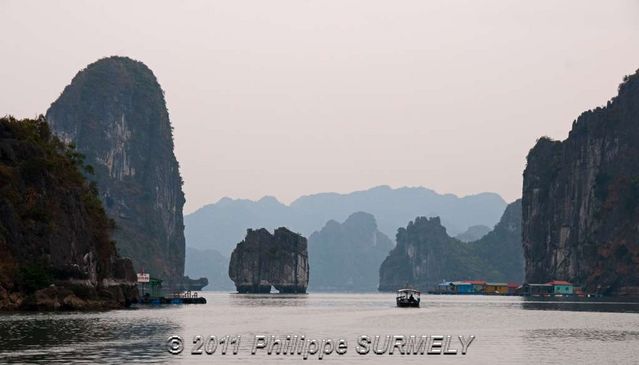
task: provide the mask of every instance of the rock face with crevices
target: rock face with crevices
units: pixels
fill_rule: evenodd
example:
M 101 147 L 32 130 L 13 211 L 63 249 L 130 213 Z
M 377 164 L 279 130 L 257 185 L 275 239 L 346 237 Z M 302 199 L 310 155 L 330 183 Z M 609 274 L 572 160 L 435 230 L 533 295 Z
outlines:
M 183 278 L 185 247 L 182 209 L 185 202 L 178 163 L 173 152 L 172 130 L 162 90 L 151 70 L 142 63 L 125 57 L 109 57 L 97 61 L 78 73 L 47 112 L 47 119 L 55 133 L 66 142 L 73 143 L 78 151 L 86 156 L 85 162 L 93 167 L 95 174 L 86 176 L 97 182 L 99 194 L 109 217 L 115 221 L 114 238 L 121 253 L 132 259 L 135 267 L 163 280 L 169 286 L 178 285 Z
M 617 96 L 606 105 L 584 113 L 575 121 L 567 139 L 560 142 L 541 137 L 528 154 L 523 186 L 523 244 L 526 266 L 526 280 L 530 282 L 544 282 L 555 279 L 564 280 L 583 285 L 587 291 L 616 295 L 639 295 L 639 172 L 639 72 L 624 79 Z
M 248 229 L 245 239 L 236 246 L 232 253 L 229 266 L 229 276 L 234 283 L 239 293 L 269 293 L 272 286 L 281 293 L 305 293 L 308 286 L 309 276 L 309 269 L 307 245 L 307 239 L 282 227 L 275 230 L 273 235 L 264 228 L 256 230 Z

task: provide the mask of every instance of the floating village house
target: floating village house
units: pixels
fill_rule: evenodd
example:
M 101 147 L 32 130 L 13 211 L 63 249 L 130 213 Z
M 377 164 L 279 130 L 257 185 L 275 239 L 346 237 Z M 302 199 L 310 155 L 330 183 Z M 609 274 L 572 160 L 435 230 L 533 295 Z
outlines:
M 447 281 L 443 281 L 437 285 L 437 289 L 436 292 L 439 293 L 444 294 L 448 294 L 455 293 L 454 289 L 453 282 Z
M 526 283 L 520 286 L 514 283 L 488 282 L 480 280 L 465 280 L 463 281 L 444 281 L 438 284 L 436 290 L 431 293 L 440 294 L 473 294 L 496 295 L 512 295 L 535 296 L 578 295 L 583 295 L 579 287 L 575 287 L 572 283 L 560 280 L 556 280 L 542 284 Z
M 507 283 L 503 283 L 487 282 L 484 287 L 484 294 L 494 294 L 505 295 L 509 293 L 509 284 Z
M 456 281 L 458 282 L 454 282 L 451 284 L 453 287 L 453 291 L 458 294 L 470 294 L 474 293 L 474 289 L 473 284 L 470 283 L 465 281 Z
M 541 296 L 564 295 L 570 295 L 579 294 L 579 288 L 575 287 L 572 283 L 565 281 L 555 280 L 544 284 L 540 284 L 528 283 L 524 284 L 519 288 L 518 293 L 525 296 Z
M 482 280 L 466 280 L 462 281 L 452 281 L 454 282 L 445 281 L 439 284 L 435 292 L 441 294 L 476 294 L 499 295 L 505 295 L 514 294 L 518 286 L 517 284 L 505 283 L 488 283 Z
M 553 294 L 557 294 L 570 295 L 574 294 L 574 286 L 570 282 L 558 280 L 554 280 L 546 284 L 553 287 Z
M 472 285 L 472 289 L 473 293 L 482 293 L 484 289 L 486 282 L 481 280 L 470 280 L 466 282 Z
M 438 284 L 436 292 L 442 294 L 478 294 L 482 292 L 484 286 L 478 285 L 480 286 L 475 285 L 469 281 L 456 281 L 452 282 L 448 281 L 444 281 Z

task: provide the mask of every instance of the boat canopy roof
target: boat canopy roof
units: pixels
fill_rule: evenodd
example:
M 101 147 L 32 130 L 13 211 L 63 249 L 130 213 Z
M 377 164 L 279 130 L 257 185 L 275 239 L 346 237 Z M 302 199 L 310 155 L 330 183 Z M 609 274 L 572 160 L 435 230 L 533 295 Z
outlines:
M 396 292 L 401 293 L 415 293 L 419 294 L 420 292 L 418 290 L 412 289 L 400 289 Z

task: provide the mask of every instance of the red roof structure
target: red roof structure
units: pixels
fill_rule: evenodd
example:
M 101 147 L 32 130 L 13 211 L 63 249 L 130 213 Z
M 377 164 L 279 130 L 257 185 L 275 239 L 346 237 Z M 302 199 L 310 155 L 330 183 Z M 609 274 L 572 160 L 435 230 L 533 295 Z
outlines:
M 556 280 L 546 283 L 548 285 L 567 285 L 572 286 L 573 284 L 569 282 L 561 280 Z
M 482 285 L 486 284 L 486 281 L 480 280 L 465 280 L 464 282 L 475 285 Z

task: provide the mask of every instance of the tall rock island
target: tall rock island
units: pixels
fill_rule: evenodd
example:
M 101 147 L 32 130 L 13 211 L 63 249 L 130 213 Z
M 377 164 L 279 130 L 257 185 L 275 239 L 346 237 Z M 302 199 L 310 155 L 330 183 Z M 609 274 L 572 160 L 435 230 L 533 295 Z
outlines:
M 162 89 L 151 70 L 142 63 L 125 57 L 109 57 L 97 61 L 78 73 L 47 112 L 47 118 L 54 132 L 66 142 L 73 143 L 78 151 L 86 156 L 85 162 L 93 167 L 94 175 L 89 177 L 97 182 L 99 194 L 109 217 L 115 221 L 114 238 L 123 256 L 131 257 L 137 271 L 142 270 L 175 286 L 183 279 L 185 246 L 182 209 L 185 203 L 178 163 L 174 154 L 172 131 Z
M 477 241 L 466 243 L 449 236 L 438 217 L 429 218 L 419 217 L 409 223 L 406 228 L 400 228 L 396 236 L 397 244 L 381 265 L 379 272 L 379 291 L 393 291 L 405 287 L 412 287 L 422 290 L 430 290 L 443 280 L 480 280 L 518 282 L 523 278 L 523 257 L 521 247 L 521 201 L 518 200 L 508 205 L 500 221 L 493 230 Z
M 309 238 L 309 257 L 312 274 L 309 285 L 311 290 L 352 291 L 377 291 L 379 267 L 394 245 L 390 239 L 378 230 L 377 224 L 374 216 L 363 212 L 358 212 L 351 215 L 341 224 L 333 220 L 328 221 L 321 230 L 312 234 Z
M 523 185 L 523 242 L 526 264 L 526 280 L 530 282 L 544 282 L 554 279 L 566 280 L 583 285 L 589 291 L 617 295 L 630 294 L 639 295 L 639 149 L 639 72 L 625 78 L 619 89 L 618 95 L 602 107 L 583 113 L 574 123 L 567 139 L 561 142 L 541 137 L 528 154 Z
M 84 167 L 81 155 L 52 135 L 44 118 L 18 121 L 12 118 L 1 118 L 0 123 L 0 310 L 71 310 L 116 308 L 123 307 L 137 300 L 136 276 L 131 261 L 120 257 L 110 236 L 111 224 L 103 209 L 94 187 L 84 177 L 81 172 Z
M 272 286 L 281 293 L 305 293 L 308 286 L 309 274 L 307 239 L 282 227 L 275 230 L 274 234 L 270 234 L 267 229 L 248 230 L 245 239 L 236 246 L 232 253 L 229 266 L 229 276 L 234 283 L 239 293 L 269 293 Z

